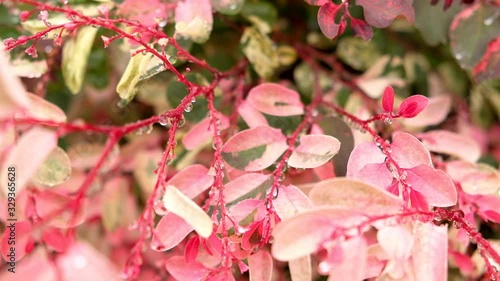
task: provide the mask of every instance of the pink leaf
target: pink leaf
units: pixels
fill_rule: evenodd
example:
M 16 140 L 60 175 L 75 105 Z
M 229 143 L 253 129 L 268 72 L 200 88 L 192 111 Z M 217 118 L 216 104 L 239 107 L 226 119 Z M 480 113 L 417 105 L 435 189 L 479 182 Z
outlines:
M 290 261 L 310 254 L 316 251 L 323 242 L 330 238 L 336 227 L 347 227 L 355 225 L 362 218 L 357 211 L 340 209 L 335 207 L 326 207 L 319 209 L 313 210 L 301 213 L 291 218 L 280 222 L 273 231 L 273 237 L 276 239 L 272 246 L 272 253 L 274 258 L 281 261 Z
M 336 155 L 340 148 L 340 142 L 334 137 L 327 135 L 305 135 L 300 137 L 300 145 L 294 149 L 288 161 L 288 165 L 295 168 L 315 168 L 324 164 Z
M 432 162 L 429 151 L 423 145 L 417 138 L 410 134 L 402 132 L 397 132 L 393 134 L 393 140 L 391 146 L 392 153 L 391 154 L 393 159 L 398 163 L 399 167 L 406 169 L 414 167 L 423 164 L 430 166 L 432 166 Z
M 416 116 L 412 118 L 406 119 L 401 120 L 406 126 L 417 127 L 422 127 L 439 124 L 444 121 L 448 114 L 451 108 L 452 102 L 451 97 L 446 95 L 431 97 L 429 100 L 429 105 L 421 112 Z
M 367 261 L 367 242 L 363 236 L 357 236 L 344 241 L 340 245 L 340 251 L 341 261 L 331 263 L 331 268 L 329 272 L 329 276 L 328 281 L 341 281 L 345 280 L 360 281 L 366 279 L 365 272 Z
M 258 190 L 265 190 L 271 183 L 267 181 L 270 179 L 270 175 L 259 174 L 255 173 L 248 173 L 233 180 L 226 184 L 224 191 L 224 197 L 226 202 L 241 201 L 240 198 L 246 195 L 251 192 L 256 193 L 254 197 L 259 193 Z
M 253 221 L 257 221 L 263 218 L 266 212 L 264 204 L 261 200 L 253 199 L 246 199 L 236 204 L 230 208 L 230 212 L 234 220 L 238 222 L 242 221 L 250 215 L 253 217 Z
M 373 36 L 373 31 L 371 27 L 363 20 L 357 19 L 353 17 L 350 17 L 351 23 L 351 27 L 354 31 L 355 35 L 360 37 L 366 41 L 370 40 Z M 343 32 L 338 32 L 341 33 Z
M 15 73 L 6 55 L 5 55 L 3 51 L 0 53 L 0 117 L 6 117 L 13 114 L 17 111 L 29 109 L 30 107 L 30 101 L 27 95 L 27 93 L 21 81 L 14 73 Z M 3 49 L 3 43 L 2 46 L 2 51 Z
M 37 119 L 46 120 L 50 120 L 56 122 L 66 122 L 67 118 L 63 110 L 56 105 L 46 100 L 41 97 L 34 94 L 28 93 L 28 97 L 30 101 L 31 106 L 30 110 L 26 114 L 33 118 Z
M 186 245 L 184 254 L 186 261 L 187 262 L 191 262 L 195 261 L 198 255 L 199 248 L 200 244 L 200 240 L 199 236 L 194 236 L 188 241 Z
M 382 99 L 382 106 L 385 111 L 389 113 L 392 113 L 394 105 L 394 90 L 391 86 L 387 86 L 385 90 L 384 91 Z
M 241 131 L 229 139 L 222 149 L 222 156 L 226 163 L 237 169 L 247 171 L 259 171 L 268 167 L 276 161 L 287 148 L 286 137 L 282 134 L 280 130 L 269 127 L 260 126 L 252 129 Z
M 352 151 L 347 164 L 347 176 L 350 177 L 357 178 L 357 174 L 368 164 L 379 164 L 384 163 L 386 157 L 376 145 L 375 143 L 371 142 L 364 142 L 354 147 L 353 151 Z
M 68 208 L 68 206 L 73 206 L 75 201 L 68 196 L 48 190 L 41 191 L 34 197 L 35 201 L 36 211 L 40 218 L 49 220 L 48 224 L 57 228 L 70 228 L 81 224 L 86 220 L 88 205 L 88 199 L 84 199 L 80 202 L 79 211 L 75 214 L 73 208 Z
M 421 165 L 408 170 L 407 171 L 407 181 L 411 184 L 413 189 L 421 193 L 429 205 L 439 207 L 447 207 L 455 205 L 457 201 L 457 190 L 448 175 L 441 171 L 426 165 Z
M 395 115 L 400 116 L 406 118 L 411 118 L 416 116 L 422 111 L 426 108 L 429 103 L 429 99 L 427 97 L 420 95 L 414 95 L 405 99 L 401 104 L 398 113 Z
M 254 128 L 260 126 L 269 126 L 268 122 L 263 114 L 255 109 L 248 101 L 243 101 L 238 108 L 238 112 L 242 118 L 250 128 Z
M 163 216 L 160 220 L 156 226 L 151 244 L 152 248 L 157 251 L 164 251 L 172 249 L 180 243 L 194 228 L 185 221 L 185 220 L 173 213 L 170 212 Z
M 318 11 L 318 23 L 320 28 L 322 32 L 327 38 L 332 39 L 339 34 L 339 24 L 336 24 L 335 21 L 336 16 L 340 9 L 344 5 L 336 5 L 331 2 L 327 2 L 326 4 L 322 5 Z
M 445 154 L 455 156 L 461 159 L 471 162 L 476 162 L 480 158 L 481 154 L 481 148 L 478 143 L 471 139 L 465 136 L 455 133 L 443 130 L 434 130 L 418 135 L 419 138 L 422 139 L 422 143 L 431 151 Z
M 194 198 L 212 186 L 214 180 L 213 176 L 208 174 L 208 169 L 202 165 L 196 164 L 191 166 L 187 167 L 179 172 L 169 180 L 168 180 L 166 184 L 175 186 L 183 193 L 188 197 L 192 199 Z
M 414 11 L 412 5 L 412 0 L 356 0 L 356 4 L 363 7 L 364 15 L 365 19 L 371 26 L 379 28 L 384 28 L 389 26 L 393 21 L 397 17 L 401 15 L 405 17 L 409 22 L 414 22 Z
M 278 214 L 281 219 L 286 219 L 292 217 L 297 214 L 311 209 L 313 206 L 311 201 L 298 187 L 291 185 L 286 186 L 279 187 L 279 192 L 278 197 L 274 200 L 273 204 L 277 214 Z
M 392 212 L 396 212 L 401 208 L 402 202 L 399 198 L 388 192 L 382 189 L 377 188 L 366 183 L 346 178 L 340 177 L 322 181 L 314 185 L 309 194 L 312 202 L 317 206 L 327 206 L 353 210 L 371 215 L 384 214 Z
M 56 261 L 56 265 L 62 275 L 62 280 L 85 281 L 91 280 L 100 281 L 105 281 L 114 280 L 119 274 L 118 270 L 111 260 L 100 252 L 85 242 L 76 242 L 63 254 L 58 255 Z
M 182 140 L 183 145 L 186 149 L 191 150 L 205 143 L 213 137 L 213 126 L 210 126 L 210 118 L 205 118 L 189 130 L 184 136 Z M 221 130 L 226 130 L 229 126 L 229 122 L 228 118 L 223 115 L 219 115 L 218 118 L 221 122 L 219 128 Z
M 1 190 L 5 195 L 9 192 L 7 184 L 9 178 L 14 177 L 16 182 L 16 187 L 14 192 L 17 193 L 23 189 L 49 154 L 57 145 L 57 137 L 55 131 L 38 127 L 35 127 L 22 135 L 13 149 L 9 153 L 5 160 L 2 170 L 0 173 L 1 184 Z M 8 171 L 8 167 L 13 167 L 16 171 L 13 173 Z
M 441 226 L 437 226 L 432 223 L 423 223 L 416 221 L 414 228 L 414 238 L 415 236 L 413 251 L 413 267 L 415 275 L 415 280 L 443 281 L 447 280 L 448 266 L 448 229 L 446 225 Z
M 155 18 L 166 19 L 167 15 L 165 5 L 158 0 L 125 0 L 119 7 L 118 12 L 120 15 L 125 16 L 130 20 L 134 20 L 139 21 L 143 25 L 155 25 L 156 23 Z
M 212 30 L 213 19 L 212 10 L 212 5 L 210 0 L 185 0 L 179 2 L 175 10 L 175 21 L 176 23 L 175 28 L 178 35 L 187 37 L 198 43 L 203 43 L 208 39 Z
M 306 2 L 310 5 L 317 6 L 321 6 L 325 4 L 330 2 L 330 0 L 303 0 Z
M 297 92 L 289 89 L 281 85 L 273 83 L 263 83 L 251 89 L 248 95 L 247 100 L 255 109 L 268 115 L 281 116 L 287 116 L 300 115 L 304 113 L 303 105 Z
M 248 261 L 249 269 L 250 281 L 270 281 L 272 276 L 273 268 L 273 260 L 270 254 L 265 250 L 261 250 L 256 253 L 248 256 Z
M 202 280 L 208 273 L 208 269 L 200 263 L 196 261 L 190 262 L 186 262 L 183 256 L 175 256 L 167 260 L 166 264 L 168 273 L 169 273 L 177 280 Z
M 49 246 L 56 251 L 60 253 L 65 252 L 70 245 L 70 241 L 67 236 L 63 234 L 61 230 L 57 228 L 56 228 L 51 227 L 44 230 L 42 236 L 43 241 Z
M 393 177 L 391 173 L 388 169 L 386 163 L 382 163 L 380 164 L 368 164 L 359 171 L 353 178 L 360 180 L 381 188 L 384 189 L 391 185 L 393 181 Z
M 413 236 L 407 229 L 401 226 L 385 226 L 377 232 L 377 239 L 380 245 L 387 255 L 388 257 L 388 262 L 385 269 L 393 279 L 398 279 L 404 277 L 406 264 L 411 254 L 413 243 Z
M 492 167 L 482 163 L 474 164 L 476 163 L 470 163 L 463 161 L 451 161 L 446 164 L 446 172 L 455 182 L 460 183 L 463 191 L 471 195 L 496 195 L 500 187 L 500 172 Z
M 33 245 L 32 230 L 32 226 L 30 221 L 19 221 L 17 222 L 7 222 L 6 227 L 2 235 L 1 240 L 1 248 L 2 256 L 6 262 L 15 262 L 20 260 L 28 253 L 32 250 Z

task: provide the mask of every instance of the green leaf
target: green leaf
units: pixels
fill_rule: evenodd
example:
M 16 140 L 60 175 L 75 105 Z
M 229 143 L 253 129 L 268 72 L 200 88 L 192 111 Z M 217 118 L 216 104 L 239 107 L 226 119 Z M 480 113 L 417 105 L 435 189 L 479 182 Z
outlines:
M 80 29 L 76 37 L 72 38 L 65 43 L 62 54 L 62 72 L 65 83 L 73 94 L 77 94 L 81 90 L 83 83 L 88 60 L 88 59 L 97 30 L 97 29 L 87 26 Z
M 266 2 L 246 2 L 241 11 L 241 15 L 251 22 L 256 25 L 259 30 L 264 33 L 269 33 L 277 19 L 278 14 L 275 6 L 270 3 Z
M 71 173 L 71 165 L 70 160 L 68 156 L 64 150 L 57 146 L 47 157 L 42 164 L 38 169 L 33 179 L 36 183 L 41 184 L 48 186 L 54 186 L 60 184 L 64 182 L 70 177 Z
M 480 84 L 473 88 L 471 93 L 470 100 L 471 111 L 473 120 L 478 124 L 483 127 L 488 127 L 492 124 L 494 120 L 496 115 L 499 120 L 500 118 L 500 80 L 493 80 L 491 81 L 486 81 Z
M 276 48 L 270 38 L 255 27 L 247 27 L 244 32 L 240 42 L 243 52 L 248 59 L 259 76 L 266 79 L 270 78 L 273 74 L 275 70 L 279 65 Z
M 413 1 L 413 7 L 415 11 L 415 25 L 426 42 L 430 45 L 446 44 L 448 39 L 448 33 L 450 24 L 456 14 L 460 11 L 461 7 L 460 3 L 456 0 L 451 7 L 444 11 L 442 5 L 431 5 L 430 1 Z
M 450 42 L 452 51 L 455 57 L 460 64 L 462 68 L 470 70 L 480 61 L 486 50 L 488 43 L 500 35 L 500 21 L 496 20 L 498 15 L 498 7 L 483 5 L 474 5 L 461 11 L 455 18 L 450 29 Z
M 117 86 L 116 90 L 119 95 L 121 99 L 127 103 L 134 98 L 138 91 L 138 84 L 140 81 L 143 74 L 146 70 L 149 63 L 153 55 L 149 53 L 144 54 L 138 53 L 130 59 L 128 64 Z

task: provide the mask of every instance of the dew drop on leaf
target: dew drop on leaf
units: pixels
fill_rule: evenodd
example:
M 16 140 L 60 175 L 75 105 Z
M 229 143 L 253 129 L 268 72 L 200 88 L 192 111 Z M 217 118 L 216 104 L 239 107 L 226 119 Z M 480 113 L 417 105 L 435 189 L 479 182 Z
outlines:
M 192 103 L 188 103 L 185 108 L 184 111 L 187 112 L 191 112 L 193 108 L 193 104 Z

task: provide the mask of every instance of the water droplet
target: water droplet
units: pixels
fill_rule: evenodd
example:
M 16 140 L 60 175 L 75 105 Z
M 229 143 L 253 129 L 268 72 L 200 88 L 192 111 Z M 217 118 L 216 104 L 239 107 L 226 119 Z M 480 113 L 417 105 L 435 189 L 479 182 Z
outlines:
M 246 233 L 249 229 L 240 225 L 236 225 L 235 230 L 238 234 L 242 234 Z
M 166 126 L 170 127 L 171 125 L 170 118 L 166 117 L 168 116 L 162 115 L 159 118 L 159 119 L 158 123 L 162 126 Z
M 196 101 L 196 97 L 194 97 L 191 99 L 191 103 L 195 103 Z
M 320 274 L 327 275 L 329 274 L 332 267 L 331 266 L 328 262 L 324 261 L 323 261 L 319 263 L 318 267 L 318 271 Z
M 63 0 L 63 4 L 67 5 L 69 2 L 68 0 Z
M 96 24 L 91 24 L 91 27 L 96 28 L 100 27 Z
M 185 125 L 185 119 L 184 115 L 181 115 L 181 117 L 178 121 L 178 127 L 181 127 Z
M 393 123 L 393 119 L 389 117 L 385 117 L 387 118 L 384 118 L 384 123 L 387 125 L 391 125 Z
M 51 27 L 52 25 L 52 23 L 47 21 L 46 23 L 45 21 L 45 23 L 47 27 Z
M 317 117 L 318 115 L 319 114 L 317 109 L 313 109 L 311 112 L 311 116 L 313 117 Z
M 146 134 L 150 134 L 153 130 L 153 125 L 151 124 L 144 127 L 144 133 Z
M 492 15 L 484 19 L 484 25 L 488 26 L 492 25 L 495 21 L 500 15 L 500 10 L 497 9 L 495 13 Z
M 184 110 L 186 112 L 191 112 L 193 108 L 193 104 L 192 103 L 188 103 L 187 105 L 186 103 L 186 106 Z
M 457 221 L 453 221 L 453 226 L 458 229 L 460 229 L 464 226 L 463 225 L 461 222 Z
M 279 189 L 278 188 L 274 188 L 272 196 L 273 201 L 274 200 L 278 197 L 279 193 Z
M 129 230 L 137 230 L 139 225 L 138 226 L 138 222 L 134 220 L 135 221 L 132 221 L 128 227 Z
M 273 207 L 273 205 L 272 200 L 266 200 L 265 205 L 267 211 L 268 209 L 268 211 L 272 209 Z

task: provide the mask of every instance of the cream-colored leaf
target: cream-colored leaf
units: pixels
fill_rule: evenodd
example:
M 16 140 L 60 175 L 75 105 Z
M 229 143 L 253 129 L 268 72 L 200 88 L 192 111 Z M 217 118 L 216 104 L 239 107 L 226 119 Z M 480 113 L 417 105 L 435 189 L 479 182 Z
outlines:
M 308 255 L 303 257 L 292 260 L 289 261 L 289 266 L 291 278 L 292 281 L 311 281 L 312 279 L 312 272 L 311 259 L 310 255 Z
M 88 26 L 79 29 L 78 34 L 73 38 L 67 40 L 63 48 L 62 57 L 62 72 L 65 82 L 69 89 L 73 94 L 77 94 L 81 90 L 83 83 L 88 60 L 89 60 L 89 55 L 98 29 Z
M 247 27 L 244 32 L 240 42 L 242 46 L 243 52 L 248 59 L 259 76 L 263 78 L 269 78 L 273 74 L 275 69 L 279 64 L 276 48 L 269 37 L 254 27 Z
M 57 122 L 66 122 L 67 118 L 63 110 L 54 104 L 49 102 L 42 98 L 36 95 L 29 93 L 28 96 L 31 102 L 31 108 L 27 114 L 32 117 L 36 119 L 43 120 L 49 120 Z
M 213 229 L 213 225 L 212 221 L 206 212 L 193 201 L 186 196 L 173 185 L 168 185 L 166 188 L 165 194 L 163 198 L 163 202 L 165 206 L 168 210 L 182 218 L 193 227 L 196 232 L 202 237 L 207 238 L 211 235 Z
M 8 116 L 15 113 L 17 111 L 23 109 L 30 109 L 30 102 L 27 96 L 26 91 L 19 78 L 15 76 L 13 69 L 5 53 L 2 51 L 0 54 L 0 117 Z M 0 49 L 4 50 L 4 45 L 0 41 Z
M 39 78 L 48 71 L 47 61 L 43 60 L 32 61 L 25 58 L 19 58 L 12 61 L 12 64 L 14 68 L 14 72 L 17 76 L 29 78 Z
M 138 93 L 138 89 L 137 85 L 141 79 L 141 76 L 147 68 L 148 65 L 153 55 L 149 53 L 144 54 L 138 53 L 130 59 L 128 64 L 117 86 L 116 90 L 122 100 L 128 102 L 133 99 L 136 94 Z
M 66 181 L 71 175 L 71 164 L 68 156 L 64 150 L 57 146 L 47 157 L 43 163 L 38 169 L 33 179 L 37 183 L 49 186 L 52 186 L 60 184 Z

